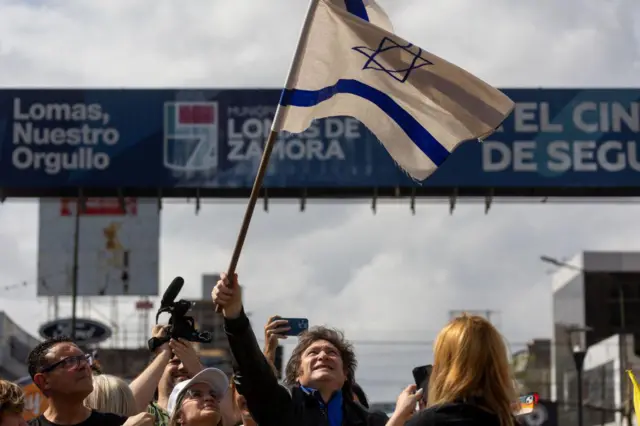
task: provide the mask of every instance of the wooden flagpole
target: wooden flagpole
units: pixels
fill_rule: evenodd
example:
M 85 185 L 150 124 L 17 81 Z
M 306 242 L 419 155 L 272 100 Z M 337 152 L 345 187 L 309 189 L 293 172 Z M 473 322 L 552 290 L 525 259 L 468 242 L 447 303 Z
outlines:
M 284 115 L 282 107 L 279 105 L 276 111 L 273 121 L 272 129 L 265 143 L 263 153 L 240 230 L 229 267 L 227 270 L 228 279 L 233 283 L 233 278 L 250 224 L 255 207 L 273 149 L 278 137 L 278 130 L 273 129 L 281 129 L 282 122 Z M 287 80 L 285 89 L 292 87 L 300 69 L 300 62 L 305 49 L 314 13 L 320 0 L 310 0 L 309 7 L 306 15 Z M 218 304 L 214 310 L 219 313 L 222 309 Z
M 239 233 L 229 266 L 227 270 L 228 279 L 233 283 L 233 279 L 240 256 L 248 231 L 263 182 L 274 146 L 278 136 L 278 131 L 271 130 L 266 142 L 251 193 Z M 215 312 L 221 312 L 221 307 L 216 304 Z

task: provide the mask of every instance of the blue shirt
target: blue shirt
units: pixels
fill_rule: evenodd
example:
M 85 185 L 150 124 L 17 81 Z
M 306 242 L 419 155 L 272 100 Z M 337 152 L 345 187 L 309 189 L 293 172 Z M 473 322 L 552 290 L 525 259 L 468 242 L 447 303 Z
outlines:
M 342 406 L 343 402 L 343 395 L 341 390 L 335 392 L 327 403 L 324 402 L 320 394 L 316 389 L 300 386 L 301 389 L 306 393 L 313 396 L 318 400 L 320 407 L 326 411 L 329 423 L 330 426 L 342 426 L 343 414 Z

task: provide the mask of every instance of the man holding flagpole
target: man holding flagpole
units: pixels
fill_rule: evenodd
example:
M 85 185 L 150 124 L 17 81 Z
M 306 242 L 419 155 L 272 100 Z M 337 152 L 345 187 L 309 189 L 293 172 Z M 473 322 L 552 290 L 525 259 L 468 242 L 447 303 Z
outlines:
M 338 332 L 322 327 L 302 334 L 287 367 L 288 390 L 281 386 L 259 348 L 244 309 L 235 270 L 278 132 L 301 133 L 317 119 L 335 116 L 351 116 L 364 123 L 385 147 L 395 161 L 415 180 L 425 180 L 462 142 L 482 139 L 494 132 L 514 108 L 514 103 L 501 92 L 462 69 L 396 36 L 384 11 L 371 0 L 311 0 L 286 84 L 276 112 L 229 268 L 212 291 L 212 299 L 224 316 L 226 333 L 235 362 L 235 382 L 238 392 L 245 397 L 250 412 L 260 426 L 316 425 L 331 426 L 395 426 L 405 423 L 399 418 L 371 413 L 342 394 L 349 395 L 356 364 L 352 348 Z M 397 405 L 413 410 L 421 394 L 413 385 L 402 392 Z
M 243 396 L 253 419 L 260 426 L 398 426 L 403 423 L 390 423 L 386 414 L 379 412 L 370 412 L 352 398 L 352 388 L 357 361 L 351 345 L 335 330 L 324 327 L 312 328 L 301 336 L 286 367 L 285 382 L 289 387 L 280 385 L 272 367 L 259 348 L 255 335 L 243 307 L 240 287 L 236 275 L 231 283 L 225 274 L 221 274 L 221 279 L 213 289 L 212 301 L 222 307 L 225 329 L 234 361 L 234 385 L 239 394 Z

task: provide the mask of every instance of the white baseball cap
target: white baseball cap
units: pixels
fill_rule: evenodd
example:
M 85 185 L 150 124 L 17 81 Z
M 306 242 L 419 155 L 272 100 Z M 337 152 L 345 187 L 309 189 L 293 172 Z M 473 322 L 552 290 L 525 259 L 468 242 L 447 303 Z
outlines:
M 176 384 L 170 395 L 167 405 L 167 410 L 169 417 L 173 416 L 177 405 L 185 392 L 193 385 L 202 383 L 204 384 L 208 384 L 220 400 L 224 397 L 229 387 L 229 381 L 225 373 L 216 368 L 206 368 L 201 371 L 192 378 Z

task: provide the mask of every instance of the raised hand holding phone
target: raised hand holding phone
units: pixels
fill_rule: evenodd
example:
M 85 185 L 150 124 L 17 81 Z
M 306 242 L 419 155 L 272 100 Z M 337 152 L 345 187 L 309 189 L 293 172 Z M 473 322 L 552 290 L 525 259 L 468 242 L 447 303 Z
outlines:
M 395 409 L 390 421 L 387 425 L 391 424 L 394 425 L 403 425 L 415 412 L 417 403 L 422 396 L 424 391 L 421 387 L 419 390 L 415 384 L 411 384 L 400 393 L 397 399 Z
M 264 354 L 274 354 L 280 339 L 286 339 L 287 337 L 286 333 L 290 331 L 291 327 L 286 319 L 282 319 L 276 315 L 269 318 L 264 328 L 265 345 Z

